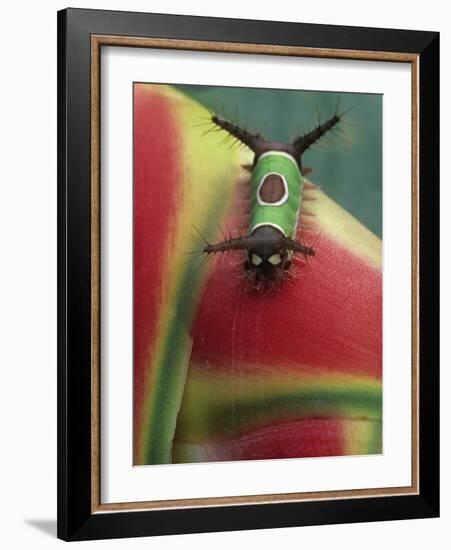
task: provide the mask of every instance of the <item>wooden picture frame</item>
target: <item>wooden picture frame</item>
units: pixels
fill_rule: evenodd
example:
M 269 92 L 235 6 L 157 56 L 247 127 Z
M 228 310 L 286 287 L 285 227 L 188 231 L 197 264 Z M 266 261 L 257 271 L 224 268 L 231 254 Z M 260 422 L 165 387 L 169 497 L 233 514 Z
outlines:
M 439 329 L 438 240 L 439 161 L 439 34 L 430 32 L 336 26 L 76 9 L 66 9 L 58 14 L 58 538 L 70 540 L 141 536 L 414 518 L 435 517 L 439 514 Z M 100 347 L 99 343 L 100 315 L 100 53 L 103 46 L 150 48 L 302 57 L 399 62 L 411 65 L 412 135 L 412 265 L 412 481 L 411 486 L 309 493 L 297 493 L 103 504 L 100 498 Z

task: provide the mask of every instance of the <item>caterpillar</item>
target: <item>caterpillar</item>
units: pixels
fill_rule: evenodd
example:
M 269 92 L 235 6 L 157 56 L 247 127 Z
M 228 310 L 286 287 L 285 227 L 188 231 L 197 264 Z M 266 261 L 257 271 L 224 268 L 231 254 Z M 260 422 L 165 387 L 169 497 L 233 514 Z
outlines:
M 294 255 L 315 256 L 315 249 L 304 244 L 296 238 L 302 201 L 304 182 L 302 160 L 303 153 L 339 123 L 344 113 L 338 115 L 338 109 L 333 116 L 310 131 L 297 137 L 290 143 L 275 141 L 268 141 L 259 133 L 254 134 L 232 122 L 214 113 L 211 117 L 211 123 L 216 127 L 225 131 L 243 145 L 247 146 L 254 154 L 253 163 L 246 167 L 251 171 L 250 192 L 250 216 L 247 234 L 232 238 L 228 238 L 214 244 L 206 243 L 203 252 L 207 255 L 239 250 L 247 252 L 244 267 L 248 280 L 258 288 L 273 285 L 283 279 L 292 265 Z

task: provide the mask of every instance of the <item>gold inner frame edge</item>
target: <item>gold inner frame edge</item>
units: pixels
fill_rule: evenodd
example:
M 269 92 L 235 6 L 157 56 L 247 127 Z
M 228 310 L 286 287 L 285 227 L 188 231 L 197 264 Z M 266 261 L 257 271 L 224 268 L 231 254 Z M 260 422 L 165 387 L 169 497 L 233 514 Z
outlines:
M 91 42 L 91 217 L 91 513 L 102 513 L 139 510 L 160 510 L 164 509 L 297 502 L 395 496 L 419 494 L 419 278 L 419 58 L 418 54 L 357 50 L 348 50 L 260 44 L 135 37 L 107 35 L 91 35 Z M 102 46 L 131 47 L 288 56 L 381 61 L 410 63 L 411 67 L 411 145 L 412 185 L 411 194 L 412 222 L 411 226 L 412 246 L 411 254 L 412 260 L 411 272 L 412 278 L 412 386 L 411 390 L 412 404 L 412 478 L 410 486 L 309 492 L 162 500 L 135 502 L 101 503 L 100 477 L 100 188 L 101 184 L 100 167 L 100 84 L 101 77 L 100 52 Z

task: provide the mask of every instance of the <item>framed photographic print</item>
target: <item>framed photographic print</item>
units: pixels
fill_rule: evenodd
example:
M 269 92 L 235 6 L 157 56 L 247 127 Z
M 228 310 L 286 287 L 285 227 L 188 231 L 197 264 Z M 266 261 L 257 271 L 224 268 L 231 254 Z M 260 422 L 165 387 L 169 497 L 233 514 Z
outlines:
M 438 245 L 439 33 L 90 10 L 68 9 L 58 13 L 59 372 L 58 393 L 58 537 L 73 540 L 431 517 L 439 515 L 438 368 Z

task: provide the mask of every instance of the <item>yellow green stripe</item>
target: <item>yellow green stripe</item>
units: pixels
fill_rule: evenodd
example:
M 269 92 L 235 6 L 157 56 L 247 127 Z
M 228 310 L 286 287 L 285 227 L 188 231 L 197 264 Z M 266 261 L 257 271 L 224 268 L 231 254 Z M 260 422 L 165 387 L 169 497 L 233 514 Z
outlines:
M 168 251 L 164 273 L 165 287 L 162 291 L 159 313 L 159 329 L 151 355 L 153 359 L 146 385 L 141 441 L 141 463 L 168 463 L 172 461 L 172 442 L 175 430 L 177 415 L 180 407 L 192 342 L 189 334 L 192 320 L 206 274 L 206 266 L 196 270 L 199 257 L 187 262 L 187 253 L 196 247 L 191 240 L 196 227 L 207 236 L 213 235 L 228 210 L 241 161 L 239 152 L 231 153 L 228 148 L 218 147 L 222 138 L 214 133 L 202 137 L 202 129 L 195 127 L 196 123 L 208 116 L 208 112 L 200 105 L 168 87 L 165 91 L 173 103 L 175 118 L 180 129 L 178 138 L 182 139 L 180 161 L 184 180 L 174 183 L 178 188 L 178 209 L 171 238 L 172 249 Z

